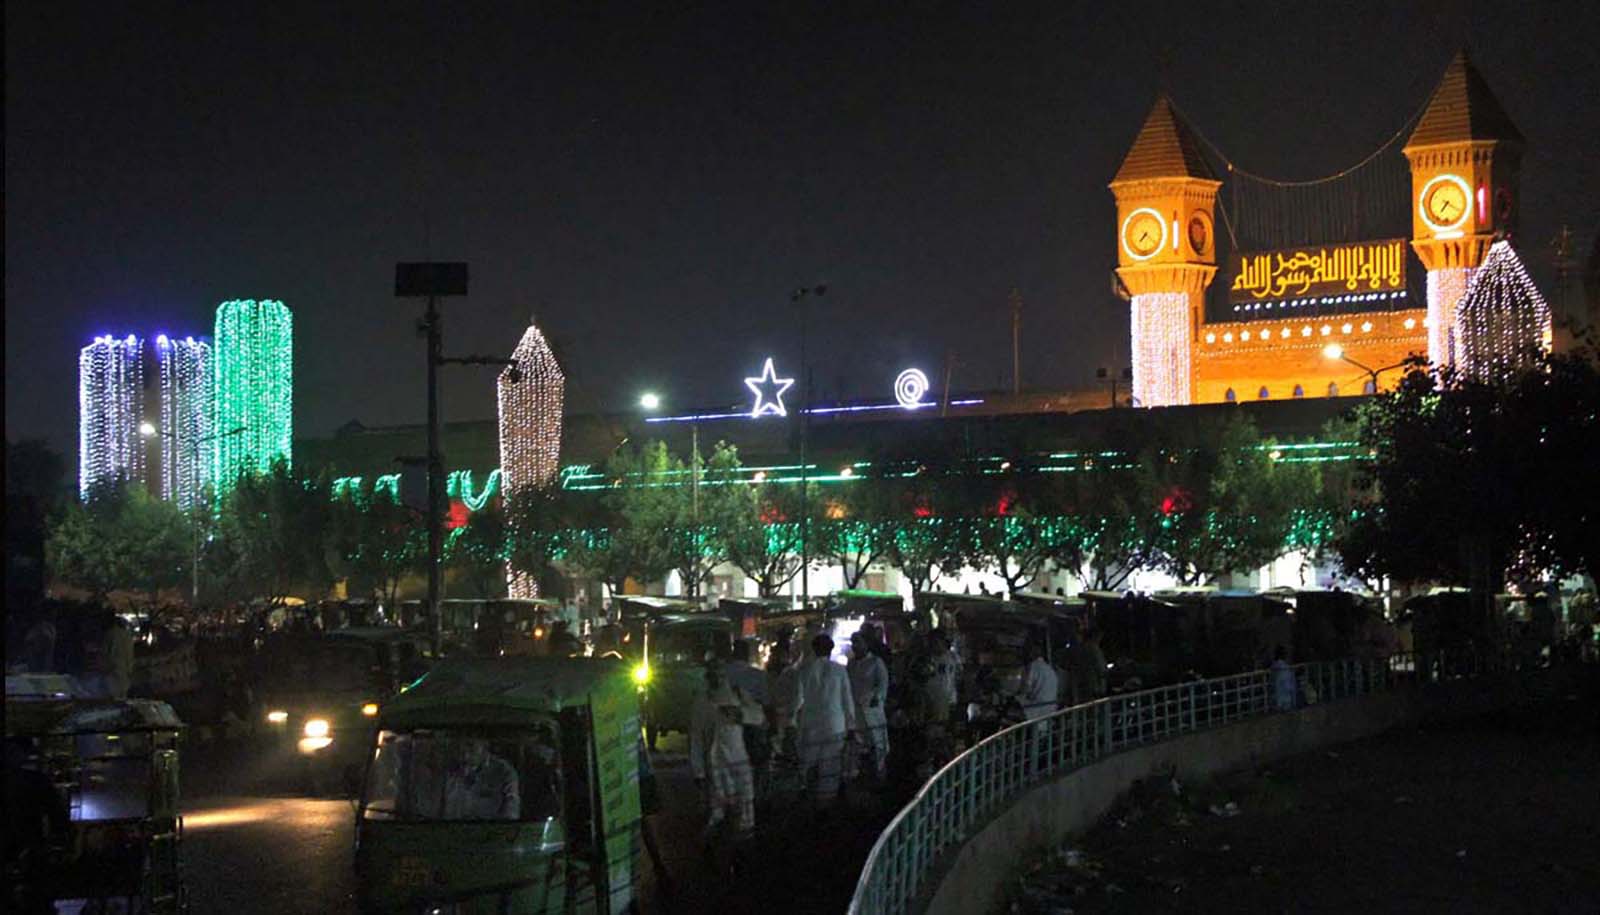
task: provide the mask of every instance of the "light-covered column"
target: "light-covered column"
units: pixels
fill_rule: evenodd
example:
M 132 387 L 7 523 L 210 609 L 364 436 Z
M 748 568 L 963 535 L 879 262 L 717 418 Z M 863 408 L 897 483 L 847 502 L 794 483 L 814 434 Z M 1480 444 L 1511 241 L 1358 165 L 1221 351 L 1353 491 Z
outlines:
M 1189 404 L 1192 396 L 1192 333 L 1190 300 L 1188 292 L 1158 292 L 1133 295 L 1131 305 L 1131 323 L 1133 394 L 1136 406 L 1151 407 Z

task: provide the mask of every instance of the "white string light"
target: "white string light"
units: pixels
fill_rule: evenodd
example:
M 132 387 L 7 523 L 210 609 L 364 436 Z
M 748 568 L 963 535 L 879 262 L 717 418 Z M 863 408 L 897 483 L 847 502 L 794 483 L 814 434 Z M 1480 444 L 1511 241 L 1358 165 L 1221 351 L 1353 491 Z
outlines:
M 1461 267 L 1430 269 L 1427 274 L 1427 318 L 1425 322 L 1428 332 L 1428 359 L 1435 369 L 1454 364 L 1457 332 L 1457 306 L 1467 289 L 1473 269 Z
M 157 337 L 155 350 L 156 368 L 160 383 L 161 473 L 161 496 L 186 508 L 194 505 L 210 477 L 209 461 L 203 459 L 200 449 L 212 437 L 213 381 L 211 374 L 211 352 L 208 344 L 190 337 L 175 341 L 163 334 Z
M 80 351 L 80 417 L 79 494 L 84 498 L 96 484 L 118 480 L 141 481 L 145 472 L 144 446 L 139 429 L 143 416 L 142 340 L 133 335 L 118 339 L 105 334 Z
M 1135 295 L 1132 300 L 1131 321 L 1133 395 L 1138 406 L 1151 407 L 1186 404 L 1190 402 L 1191 380 L 1191 336 L 1189 294 L 1181 292 L 1162 292 Z
M 552 350 L 537 327 L 530 324 L 512 354 L 515 365 L 502 370 L 497 380 L 502 492 L 514 494 L 525 487 L 545 483 L 558 473 L 564 410 L 564 376 Z M 537 582 L 529 576 L 515 573 L 508 567 L 508 594 L 515 598 L 537 597 Z
M 1461 369 L 1470 376 L 1485 380 L 1526 366 L 1551 343 L 1552 313 L 1547 303 L 1533 283 L 1520 258 L 1506 239 L 1492 245 L 1483 263 L 1474 273 L 1456 311 L 1458 332 L 1456 349 Z

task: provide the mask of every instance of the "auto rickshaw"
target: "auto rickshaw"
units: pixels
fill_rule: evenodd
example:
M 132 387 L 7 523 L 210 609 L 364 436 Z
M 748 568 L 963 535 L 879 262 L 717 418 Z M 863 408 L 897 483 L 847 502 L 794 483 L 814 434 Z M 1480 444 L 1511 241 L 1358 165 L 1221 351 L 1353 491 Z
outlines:
M 624 618 L 624 654 L 633 662 L 632 674 L 640 692 L 642 714 L 647 742 L 653 750 L 661 733 L 675 731 L 687 733 L 694 702 L 704 687 L 704 669 L 708 660 L 728 658 L 733 638 L 732 622 L 722 615 L 703 614 L 653 614 L 643 617 Z
M 374 723 L 382 704 L 424 673 L 434 661 L 426 634 L 394 627 L 367 627 L 338 630 L 321 636 L 283 639 L 263 647 L 255 726 L 272 756 L 268 771 L 287 776 L 315 794 L 334 784 L 353 794 L 372 739 Z
M 71 679 L 58 674 L 6 676 L 5 714 L 7 811 L 6 911 L 55 911 L 62 902 L 68 911 L 186 912 L 187 902 L 181 877 L 178 743 L 183 725 L 167 703 L 146 699 L 96 699 L 75 697 Z
M 616 913 L 635 905 L 640 827 L 641 757 L 637 692 L 625 664 L 610 659 L 507 657 L 445 660 L 382 710 L 357 809 L 355 861 L 362 912 L 521 913 L 565 912 Z

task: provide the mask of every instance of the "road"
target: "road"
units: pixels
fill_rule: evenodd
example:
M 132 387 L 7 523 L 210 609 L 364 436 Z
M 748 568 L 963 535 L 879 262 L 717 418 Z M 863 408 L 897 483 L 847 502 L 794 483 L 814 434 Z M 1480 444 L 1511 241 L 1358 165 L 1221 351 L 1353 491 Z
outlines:
M 242 747 L 194 746 L 185 751 L 185 873 L 194 912 L 236 915 L 354 912 L 353 807 L 349 800 L 308 798 L 262 792 L 260 768 Z M 813 817 L 804 803 L 791 797 L 763 807 L 756 835 L 734 860 L 706 856 L 699 797 L 689 771 L 682 735 L 668 735 L 653 758 L 665 809 L 653 821 L 666 881 L 646 856 L 641 866 L 643 912 L 668 914 L 700 911 L 782 913 L 844 910 L 869 847 L 896 805 L 893 799 L 860 788 L 849 793 L 849 806 L 826 817 Z

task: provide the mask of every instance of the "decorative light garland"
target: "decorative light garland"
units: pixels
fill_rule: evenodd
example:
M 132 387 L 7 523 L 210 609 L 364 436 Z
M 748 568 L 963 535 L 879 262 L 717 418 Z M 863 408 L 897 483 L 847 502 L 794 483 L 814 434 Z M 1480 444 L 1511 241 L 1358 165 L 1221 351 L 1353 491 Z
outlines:
M 564 412 L 564 375 L 548 343 L 537 327 L 530 324 L 511 355 L 515 364 L 502 371 L 497 380 L 501 466 L 500 484 L 505 492 L 514 494 L 525 487 L 542 484 L 558 474 Z M 519 598 L 537 596 L 537 582 L 526 576 L 514 573 L 507 567 L 509 596 Z
M 221 434 L 214 440 L 212 477 L 220 493 L 231 489 L 239 474 L 263 472 L 275 459 L 292 457 L 292 348 L 293 326 L 291 311 L 279 300 L 235 300 L 222 303 L 216 313 L 213 355 L 215 387 L 215 427 Z
M 1427 274 L 1427 316 L 1424 323 L 1428 332 L 1428 359 L 1436 369 L 1455 364 L 1456 359 L 1457 321 L 1458 303 L 1465 294 L 1473 272 L 1472 268 L 1453 267 L 1430 270 Z
M 156 368 L 160 382 L 161 476 L 161 496 L 185 508 L 195 505 L 211 476 L 211 463 L 199 449 L 213 442 L 212 418 L 214 398 L 210 345 L 190 337 L 175 341 L 163 334 L 156 337 Z
M 894 384 L 894 394 L 898 405 L 909 410 L 924 405 L 922 400 L 929 388 L 928 378 L 920 369 L 908 368 L 898 375 Z
M 472 470 L 452 471 L 447 478 L 447 496 L 461 500 L 470 512 L 481 511 L 499 491 L 502 472 L 498 467 L 490 472 L 481 491 L 475 494 Z
M 1482 264 L 1473 274 L 1456 310 L 1457 326 L 1456 352 L 1460 368 L 1470 376 L 1485 380 L 1525 367 L 1551 345 L 1552 313 L 1546 301 L 1534 285 L 1523 263 L 1508 241 L 1500 239 L 1492 245 Z
M 1189 294 L 1181 292 L 1162 292 L 1135 295 L 1132 300 L 1131 323 L 1133 394 L 1137 406 L 1150 407 L 1186 404 L 1190 402 L 1191 383 L 1191 335 Z
M 79 372 L 80 443 L 79 464 L 79 495 L 84 498 L 96 484 L 118 480 L 143 481 L 145 466 L 145 447 L 138 430 L 143 418 L 143 341 L 131 334 L 124 338 L 101 335 L 80 351 Z

